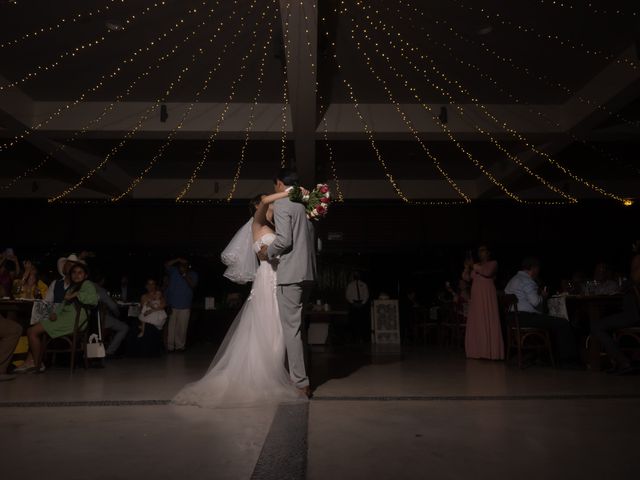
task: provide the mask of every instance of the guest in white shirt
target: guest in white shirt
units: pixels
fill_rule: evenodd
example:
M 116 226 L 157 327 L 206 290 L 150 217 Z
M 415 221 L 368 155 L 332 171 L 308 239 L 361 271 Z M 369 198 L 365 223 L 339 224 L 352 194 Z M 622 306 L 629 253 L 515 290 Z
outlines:
M 548 329 L 551 335 L 556 357 L 561 362 L 574 362 L 578 360 L 577 338 L 569 322 L 564 319 L 547 315 L 543 313 L 548 294 L 546 289 L 541 289 L 536 281 L 540 272 L 540 261 L 536 258 L 530 257 L 523 260 L 521 270 L 510 280 L 505 288 L 505 293 L 515 295 L 519 301 L 517 305 L 519 322 L 521 327 L 527 327 Z
M 354 272 L 352 276 L 352 281 L 347 285 L 345 295 L 346 299 L 350 306 L 349 317 L 353 340 L 364 343 L 370 342 L 371 331 L 369 311 L 368 307 L 370 295 L 368 287 L 366 283 L 362 281 L 358 272 Z

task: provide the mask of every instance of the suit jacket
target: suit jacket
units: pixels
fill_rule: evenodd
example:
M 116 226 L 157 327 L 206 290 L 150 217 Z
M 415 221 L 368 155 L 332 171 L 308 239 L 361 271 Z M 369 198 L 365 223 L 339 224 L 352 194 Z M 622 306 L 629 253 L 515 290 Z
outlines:
M 301 204 L 294 202 L 287 198 L 274 202 L 274 218 L 276 230 L 276 238 L 268 248 L 268 256 L 272 260 L 279 256 L 279 262 L 277 268 L 277 279 L 278 285 L 285 285 L 301 283 L 315 280 L 316 274 L 315 236 L 313 223 L 307 218 L 305 207 Z

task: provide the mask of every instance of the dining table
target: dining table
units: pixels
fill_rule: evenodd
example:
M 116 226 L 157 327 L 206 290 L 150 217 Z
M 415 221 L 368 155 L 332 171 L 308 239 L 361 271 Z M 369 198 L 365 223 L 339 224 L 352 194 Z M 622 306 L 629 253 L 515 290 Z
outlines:
M 549 314 L 566 319 L 589 339 L 584 348 L 586 362 L 590 370 L 597 371 L 602 370 L 602 349 L 599 340 L 590 334 L 590 328 L 592 324 L 597 322 L 609 315 L 622 310 L 624 296 L 619 294 L 611 295 L 564 295 L 552 297 L 548 300 Z
M 2 298 L 0 301 L 0 315 L 7 316 L 18 323 L 26 330 L 30 325 L 33 306 L 35 300 L 31 299 L 22 299 Z

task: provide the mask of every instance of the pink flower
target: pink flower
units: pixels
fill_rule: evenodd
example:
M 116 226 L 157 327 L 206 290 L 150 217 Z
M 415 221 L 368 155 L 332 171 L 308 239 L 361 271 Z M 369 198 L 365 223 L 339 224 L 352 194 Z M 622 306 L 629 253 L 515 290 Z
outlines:
M 324 185 L 319 189 L 320 193 L 325 194 L 329 192 L 329 187 L 326 185 Z
M 317 213 L 321 215 L 324 213 L 325 213 L 325 207 L 321 205 L 318 205 L 315 210 L 316 210 Z
M 324 204 L 327 204 L 331 202 L 330 198 L 326 197 L 324 197 L 320 199 L 320 202 Z

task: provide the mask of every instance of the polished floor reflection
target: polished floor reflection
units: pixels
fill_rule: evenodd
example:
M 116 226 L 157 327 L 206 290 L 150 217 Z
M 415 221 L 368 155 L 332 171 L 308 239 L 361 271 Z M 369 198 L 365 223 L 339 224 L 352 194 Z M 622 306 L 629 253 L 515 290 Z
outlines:
M 0 384 L 0 444 L 13 446 L 1 449 L 0 460 L 4 472 L 21 473 L 25 478 L 34 477 L 46 469 L 49 478 L 86 478 L 125 479 L 152 475 L 154 479 L 175 478 L 303 478 L 305 460 L 307 479 L 414 478 L 635 478 L 640 470 L 632 461 L 640 419 L 640 377 L 618 377 L 588 371 L 556 370 L 538 365 L 523 371 L 500 362 L 466 361 L 460 352 L 424 349 L 394 353 L 349 349 L 312 352 L 312 376 L 317 394 L 303 414 L 274 407 L 214 410 L 171 406 L 166 403 L 183 385 L 202 376 L 215 352 L 213 347 L 202 346 L 186 353 L 148 360 L 124 359 L 109 362 L 104 369 L 79 370 L 71 376 L 65 368 L 51 369 L 44 374 L 22 376 L 12 382 Z M 296 461 L 277 465 L 295 465 L 295 472 L 279 472 L 281 477 L 268 470 L 272 458 L 291 455 L 306 438 L 309 449 Z M 67 460 L 77 459 L 75 468 L 69 471 Z

